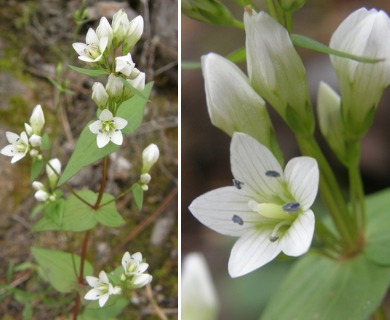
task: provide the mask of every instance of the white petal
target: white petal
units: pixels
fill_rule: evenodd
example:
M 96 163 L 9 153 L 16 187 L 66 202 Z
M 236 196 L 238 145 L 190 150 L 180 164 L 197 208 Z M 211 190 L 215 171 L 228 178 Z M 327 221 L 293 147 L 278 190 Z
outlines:
M 84 51 L 87 46 L 85 43 L 77 42 L 75 43 L 72 44 L 72 45 L 74 49 L 80 56 L 84 56 L 85 55 L 85 51 Z
M 114 117 L 113 119 L 115 127 L 115 128 L 120 129 L 122 129 L 126 127 L 128 123 L 128 121 L 122 118 L 118 117 Z
M 141 274 L 139 275 L 135 275 L 133 280 L 133 284 L 138 287 L 140 287 L 144 286 L 152 281 L 152 276 L 148 274 Z
M 11 160 L 11 163 L 14 163 L 22 159 L 26 154 L 27 153 L 19 153 L 15 154 Z
M 95 62 L 95 59 L 93 59 L 87 56 L 81 55 L 77 58 L 80 60 L 87 62 Z M 100 55 L 99 57 L 101 57 Z
M 123 141 L 123 135 L 121 131 L 119 130 L 117 130 L 113 132 L 110 138 L 110 139 L 114 144 L 118 145 L 122 145 Z
M 108 284 L 109 282 L 109 280 L 107 274 L 103 271 L 102 270 L 99 274 L 99 278 L 101 282 L 102 281 L 104 283 Z
M 98 134 L 100 129 L 101 129 L 102 125 L 102 122 L 99 120 L 96 121 L 89 125 L 89 128 L 92 133 L 97 134 Z
M 42 109 L 41 105 L 37 104 L 35 107 L 30 118 L 30 123 L 34 133 L 38 135 L 39 135 L 45 123 L 44 115 Z
M 98 44 L 99 42 L 99 40 L 95 32 L 92 28 L 89 28 L 89 29 L 86 36 L 86 44 Z
M 0 153 L 6 156 L 8 156 L 12 157 L 16 154 L 15 150 L 16 151 L 13 145 L 9 145 L 5 146 L 5 147 L 1 149 Z
M 313 203 L 316 197 L 318 191 L 319 177 L 319 171 L 318 167 L 317 162 L 314 158 L 308 157 L 297 157 L 290 160 L 286 166 L 285 171 L 286 180 L 288 181 L 289 189 L 294 197 L 296 201 L 300 203 L 302 209 L 305 211 L 309 209 Z
M 261 231 L 254 230 L 246 233 L 240 237 L 233 247 L 231 253 L 228 266 L 229 272 L 232 278 L 242 276 L 259 268 L 274 259 L 281 251 L 280 243 L 279 241 L 271 242 L 269 239 L 273 229 L 265 229 Z
M 99 283 L 101 281 L 97 278 L 92 276 L 86 276 L 86 280 L 88 284 L 92 287 L 96 287 Z
M 298 215 L 294 222 L 280 241 L 282 250 L 286 255 L 293 256 L 298 256 L 304 254 L 309 249 L 313 236 L 315 224 L 314 213 L 310 210 Z
M 12 132 L 7 131 L 6 133 L 6 137 L 9 143 L 16 143 L 19 138 L 20 138 L 19 135 L 16 134 Z
M 250 85 L 247 77 L 235 64 L 221 56 L 211 53 L 202 57 L 202 70 L 205 81 L 205 88 L 209 115 L 213 124 L 231 136 L 235 132 L 243 132 L 248 134 L 255 138 L 262 143 L 269 144 L 270 142 L 271 125 L 265 105 L 265 101 L 258 95 Z
M 149 264 L 147 263 L 141 263 L 138 268 L 138 272 L 141 273 L 145 272 L 148 268 L 149 266 Z
M 103 54 L 106 49 L 108 45 L 109 38 L 105 37 L 104 37 L 100 39 L 99 45 L 99 49 L 102 54 Z M 99 55 L 99 61 L 100 59 L 101 55 L 100 57 Z
M 202 223 L 208 227 L 222 234 L 233 236 L 239 236 L 249 229 L 253 228 L 255 224 L 259 223 L 262 219 L 260 215 L 252 211 L 248 206 L 248 201 L 251 199 L 248 195 L 234 187 L 226 187 L 214 190 L 202 195 L 194 200 L 189 207 L 189 209 L 194 216 Z
M 142 254 L 139 252 L 134 253 L 131 257 L 133 258 L 131 259 L 133 259 L 140 263 L 142 262 Z
M 282 197 L 283 189 L 280 182 L 284 181 L 284 176 L 282 168 L 272 153 L 266 147 L 262 145 L 256 140 L 248 135 L 241 133 L 234 133 L 232 140 L 230 149 L 231 157 L 231 165 L 233 176 L 239 181 L 243 183 L 243 189 L 247 190 L 257 202 L 262 202 L 275 203 L 275 196 L 279 196 Z M 279 175 L 279 177 L 270 176 L 265 173 L 272 172 Z
M 99 306 L 102 307 L 103 307 L 109 298 L 109 294 L 108 293 L 104 293 L 106 294 L 101 295 L 99 299 Z
M 87 293 L 84 297 L 84 299 L 89 300 L 95 300 L 99 299 L 100 295 L 100 292 L 96 289 L 92 289 L 87 292 Z
M 103 148 L 105 146 L 109 143 L 110 139 L 107 135 L 99 132 L 97 135 L 97 145 L 99 148 Z
M 102 17 L 96 30 L 96 33 L 99 39 L 105 37 L 109 38 L 112 37 L 112 29 L 106 17 Z
M 123 257 L 121 263 L 123 267 L 125 270 L 126 272 L 126 268 L 127 264 L 131 259 L 130 253 L 128 252 L 126 252 Z
M 113 119 L 113 115 L 112 114 L 108 109 L 104 109 L 101 113 L 99 117 L 100 120 L 103 121 L 108 121 Z

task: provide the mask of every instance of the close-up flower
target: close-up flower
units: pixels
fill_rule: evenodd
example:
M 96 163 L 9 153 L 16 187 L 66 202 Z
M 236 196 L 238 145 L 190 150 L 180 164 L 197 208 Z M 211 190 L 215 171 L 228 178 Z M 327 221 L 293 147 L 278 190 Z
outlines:
M 121 288 L 117 286 L 114 287 L 109 281 L 107 274 L 103 270 L 99 274 L 99 278 L 91 276 L 86 276 L 87 283 L 94 289 L 89 290 L 83 299 L 90 300 L 99 300 L 99 307 L 103 307 L 109 298 L 110 295 L 116 295 L 121 293 Z
M 143 32 L 144 26 L 144 22 L 143 17 L 139 15 L 137 17 L 130 21 L 128 31 L 124 39 L 123 46 L 123 51 L 126 53 L 130 51 L 139 40 L 141 37 Z
M 55 188 L 61 174 L 61 172 L 62 166 L 60 160 L 57 158 L 55 158 L 50 160 L 46 166 L 46 173 L 48 177 L 50 187 L 53 189 Z
M 40 135 L 42 130 L 45 123 L 45 120 L 41 105 L 37 104 L 35 107 L 30 118 L 31 134 L 30 134 L 27 132 L 28 135 L 34 134 L 39 136 Z
M 20 135 L 20 136 L 12 132 L 7 131 L 6 133 L 6 137 L 7 139 L 10 144 L 1 149 L 0 153 L 6 156 L 12 157 L 11 162 L 11 163 L 15 163 L 21 159 L 26 155 L 30 148 L 27 134 L 23 131 Z
M 108 78 L 108 80 L 106 84 L 106 91 L 111 98 L 116 99 L 122 99 L 122 96 L 124 87 L 123 83 L 119 77 L 117 77 L 112 73 L 111 73 Z
M 108 109 L 104 109 L 99 116 L 99 120 L 96 121 L 89 125 L 89 128 L 92 133 L 97 134 L 97 147 L 102 148 L 105 146 L 111 141 L 115 144 L 120 145 L 123 143 L 123 137 L 121 129 L 125 128 L 128 122 L 124 119 L 119 117 L 114 117 L 112 113 Z
M 120 56 L 115 58 L 116 64 L 115 71 L 123 74 L 127 77 L 129 77 L 135 67 L 135 63 L 133 61 L 130 53 L 129 53 L 125 56 Z
M 130 284 L 132 288 L 139 288 L 144 286 L 152 281 L 152 276 L 146 273 L 145 272 L 149 266 L 149 264 L 142 261 L 142 253 L 138 252 L 131 255 L 129 252 L 126 252 L 122 259 L 122 264 L 124 271 L 124 275 L 123 273 L 122 279 L 130 279 L 131 284 Z
M 151 168 L 157 161 L 159 157 L 159 149 L 157 145 L 155 144 L 150 144 L 143 150 L 142 155 L 142 160 L 143 164 L 142 168 L 142 172 L 145 173 L 149 172 Z
M 383 59 L 375 63 L 364 63 L 331 55 L 331 60 L 337 74 L 339 81 L 342 101 L 341 110 L 343 117 L 345 129 L 352 137 L 356 136 L 360 136 L 366 132 L 373 119 L 373 111 L 378 105 L 384 90 L 390 83 L 390 42 L 383 39 L 390 39 L 390 20 L 388 14 L 381 10 L 361 8 L 352 13 L 344 20 L 333 34 L 330 41 L 330 47 L 335 49 L 366 58 Z
M 99 38 L 94 30 L 90 28 L 87 33 L 86 38 L 86 43 L 77 42 L 73 43 L 73 47 L 79 55 L 79 59 L 83 61 L 92 63 L 93 62 L 97 62 L 101 60 L 105 51 L 108 46 L 109 38 L 106 36 Z
M 100 108 L 104 109 L 107 105 L 107 104 L 109 97 L 107 92 L 102 83 L 98 82 L 95 82 L 92 87 L 92 98 L 99 108 Z
M 130 26 L 130 22 L 129 22 L 127 14 L 122 9 L 120 10 L 114 14 L 112 22 L 112 26 L 114 41 L 118 44 L 124 40 L 126 36 Z
M 319 172 L 316 160 L 312 158 L 303 156 L 294 158 L 288 162 L 284 171 L 272 153 L 264 146 L 248 135 L 241 133 L 234 133 L 231 144 L 231 167 L 234 178 L 232 186 L 217 189 L 207 193 L 195 199 L 189 207 L 192 214 L 201 222 L 208 227 L 222 234 L 239 237 L 234 246 L 230 256 L 228 268 L 231 276 L 236 277 L 244 275 L 264 265 L 274 259 L 279 253 L 283 252 L 290 256 L 298 256 L 304 254 L 309 248 L 312 240 L 314 229 L 314 215 L 310 208 L 316 198 L 319 180 Z

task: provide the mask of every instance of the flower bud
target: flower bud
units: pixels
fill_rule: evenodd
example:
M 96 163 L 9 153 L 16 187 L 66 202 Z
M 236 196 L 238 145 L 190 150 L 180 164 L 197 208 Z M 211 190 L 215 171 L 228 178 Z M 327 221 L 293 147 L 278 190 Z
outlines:
M 31 136 L 33 134 L 33 130 L 31 126 L 29 124 L 25 123 L 24 125 L 26 134 L 28 135 L 26 136 Z
M 55 158 L 50 160 L 48 165 L 46 165 L 46 171 L 51 189 L 53 189 L 55 188 L 61 174 L 61 163 L 59 159 Z
M 131 74 L 135 66 L 135 64 L 133 61 L 130 53 L 129 52 L 126 56 L 122 56 L 115 58 L 116 64 L 115 71 L 123 74 L 127 76 L 125 77 L 129 77 Z
M 372 122 L 375 112 L 384 90 L 390 83 L 390 42 L 383 39 L 390 39 L 390 20 L 387 14 L 383 11 L 378 11 L 374 9 L 369 10 L 361 8 L 348 16 L 340 25 L 331 37 L 330 44 L 331 48 L 367 58 L 380 59 L 384 59 L 380 62 L 374 63 L 364 63 L 332 55 L 331 60 L 337 74 L 339 81 L 342 100 L 341 109 L 345 132 L 349 140 L 358 139 L 363 136 L 368 129 Z
M 127 80 L 135 89 L 139 91 L 143 91 L 145 87 L 145 73 L 141 72 L 139 72 L 139 74 L 133 79 L 127 79 Z
M 141 174 L 140 178 L 140 182 L 145 185 L 149 184 L 150 180 L 151 182 L 151 177 L 149 173 L 145 173 Z
M 41 105 L 38 104 L 33 110 L 32 114 L 30 118 L 30 124 L 32 129 L 32 133 L 34 133 L 38 135 L 40 135 L 42 129 L 45 123 L 44 115 L 42 109 Z
M 109 48 L 111 45 L 113 37 L 113 31 L 108 21 L 105 17 L 102 17 L 96 30 L 96 34 L 99 40 L 105 37 L 109 38 L 108 39 L 107 46 Z
M 117 99 L 121 98 L 123 91 L 123 84 L 121 80 L 113 74 L 110 74 L 106 85 L 106 90 L 110 97 Z
M 103 109 L 106 107 L 109 97 L 102 83 L 98 82 L 95 82 L 92 87 L 92 98 L 99 108 Z
M 129 22 L 127 14 L 125 13 L 123 9 L 120 10 L 114 14 L 112 22 L 113 35 L 114 41 L 118 44 L 123 41 L 130 27 L 130 22 Z
M 295 132 L 302 131 L 307 134 L 311 134 L 314 129 L 314 119 L 307 85 L 305 68 L 291 41 L 287 30 L 270 16 L 264 12 L 257 13 L 248 8 L 244 15 L 244 22 L 246 34 L 246 48 L 248 72 L 250 81 L 254 89 L 275 108 L 278 113 L 285 119 L 288 124 Z
M 143 165 L 142 169 L 142 173 L 148 173 L 153 165 L 156 163 L 159 157 L 159 150 L 156 144 L 151 144 L 143 150 L 142 157 Z
M 40 191 L 35 192 L 34 196 L 36 200 L 40 202 L 44 202 L 49 199 L 50 196 L 49 193 L 43 190 L 38 190 Z
M 292 13 L 297 11 L 303 7 L 306 3 L 309 0 L 278 0 L 278 2 L 282 9 L 286 12 Z
M 124 39 L 123 48 L 123 52 L 127 53 L 131 50 L 141 37 L 143 32 L 144 26 L 144 21 L 142 17 L 143 16 L 138 16 L 132 20 L 129 25 L 128 31 Z
M 343 132 L 343 125 L 341 115 L 341 98 L 333 89 L 324 82 L 320 82 L 317 101 L 317 106 L 320 130 L 322 134 L 333 151 L 341 161 L 345 163 L 346 158 L 345 142 Z
M 41 138 L 42 140 L 41 136 L 34 134 L 29 138 L 29 141 L 32 147 L 37 147 L 41 146 Z

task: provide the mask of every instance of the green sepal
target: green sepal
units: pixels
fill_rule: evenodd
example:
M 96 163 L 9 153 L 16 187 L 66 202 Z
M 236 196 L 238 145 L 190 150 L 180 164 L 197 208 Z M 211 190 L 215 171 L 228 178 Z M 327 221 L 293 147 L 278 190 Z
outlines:
M 32 160 L 31 170 L 31 174 L 30 176 L 31 182 L 35 181 L 42 171 L 45 165 L 45 161 L 43 159 L 39 159 L 36 157 L 35 156 Z
M 63 293 L 67 293 L 72 291 L 76 291 L 79 285 L 78 282 L 78 274 L 80 270 L 80 257 L 69 253 L 65 252 L 34 247 L 32 247 L 31 250 L 33 256 L 38 263 L 50 284 L 58 291 Z M 93 275 L 93 269 L 91 265 L 88 261 L 84 261 L 84 275 Z
M 51 221 L 60 228 L 62 225 L 64 213 L 65 204 L 65 200 L 61 198 L 47 204 L 44 209 L 45 215 L 45 217 Z
M 138 210 L 140 211 L 142 209 L 143 203 L 143 194 L 144 192 L 141 185 L 138 183 L 134 183 L 136 184 L 133 184 L 131 189 L 132 191 L 133 198 Z
M 94 77 L 96 77 L 108 74 L 105 70 L 99 69 L 89 69 L 77 67 L 72 65 L 68 65 L 69 68 L 79 73 Z
M 317 41 L 302 35 L 295 34 L 291 34 L 290 37 L 294 45 L 307 49 L 310 49 L 322 53 L 337 56 L 342 58 L 346 58 L 360 62 L 367 63 L 376 63 L 381 61 L 384 59 L 375 59 L 359 56 L 358 56 L 341 51 L 333 49 Z

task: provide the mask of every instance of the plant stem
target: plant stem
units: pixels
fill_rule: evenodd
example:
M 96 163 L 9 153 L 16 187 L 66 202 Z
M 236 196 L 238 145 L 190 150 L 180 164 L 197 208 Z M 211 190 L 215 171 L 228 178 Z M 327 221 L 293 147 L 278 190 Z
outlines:
M 108 166 L 108 156 L 105 156 L 103 160 L 103 171 L 100 188 L 98 196 L 96 202 L 93 207 L 95 208 L 93 209 L 98 209 L 100 205 L 103 195 L 106 182 L 107 178 Z
M 356 248 L 356 242 L 348 220 L 348 208 L 339 186 L 332 170 L 313 136 L 305 136 L 305 137 L 297 135 L 297 140 L 303 154 L 314 157 L 318 163 L 320 171 L 320 191 L 324 201 L 328 208 L 330 214 L 335 226 L 343 241 L 343 246 L 347 252 L 354 252 Z

